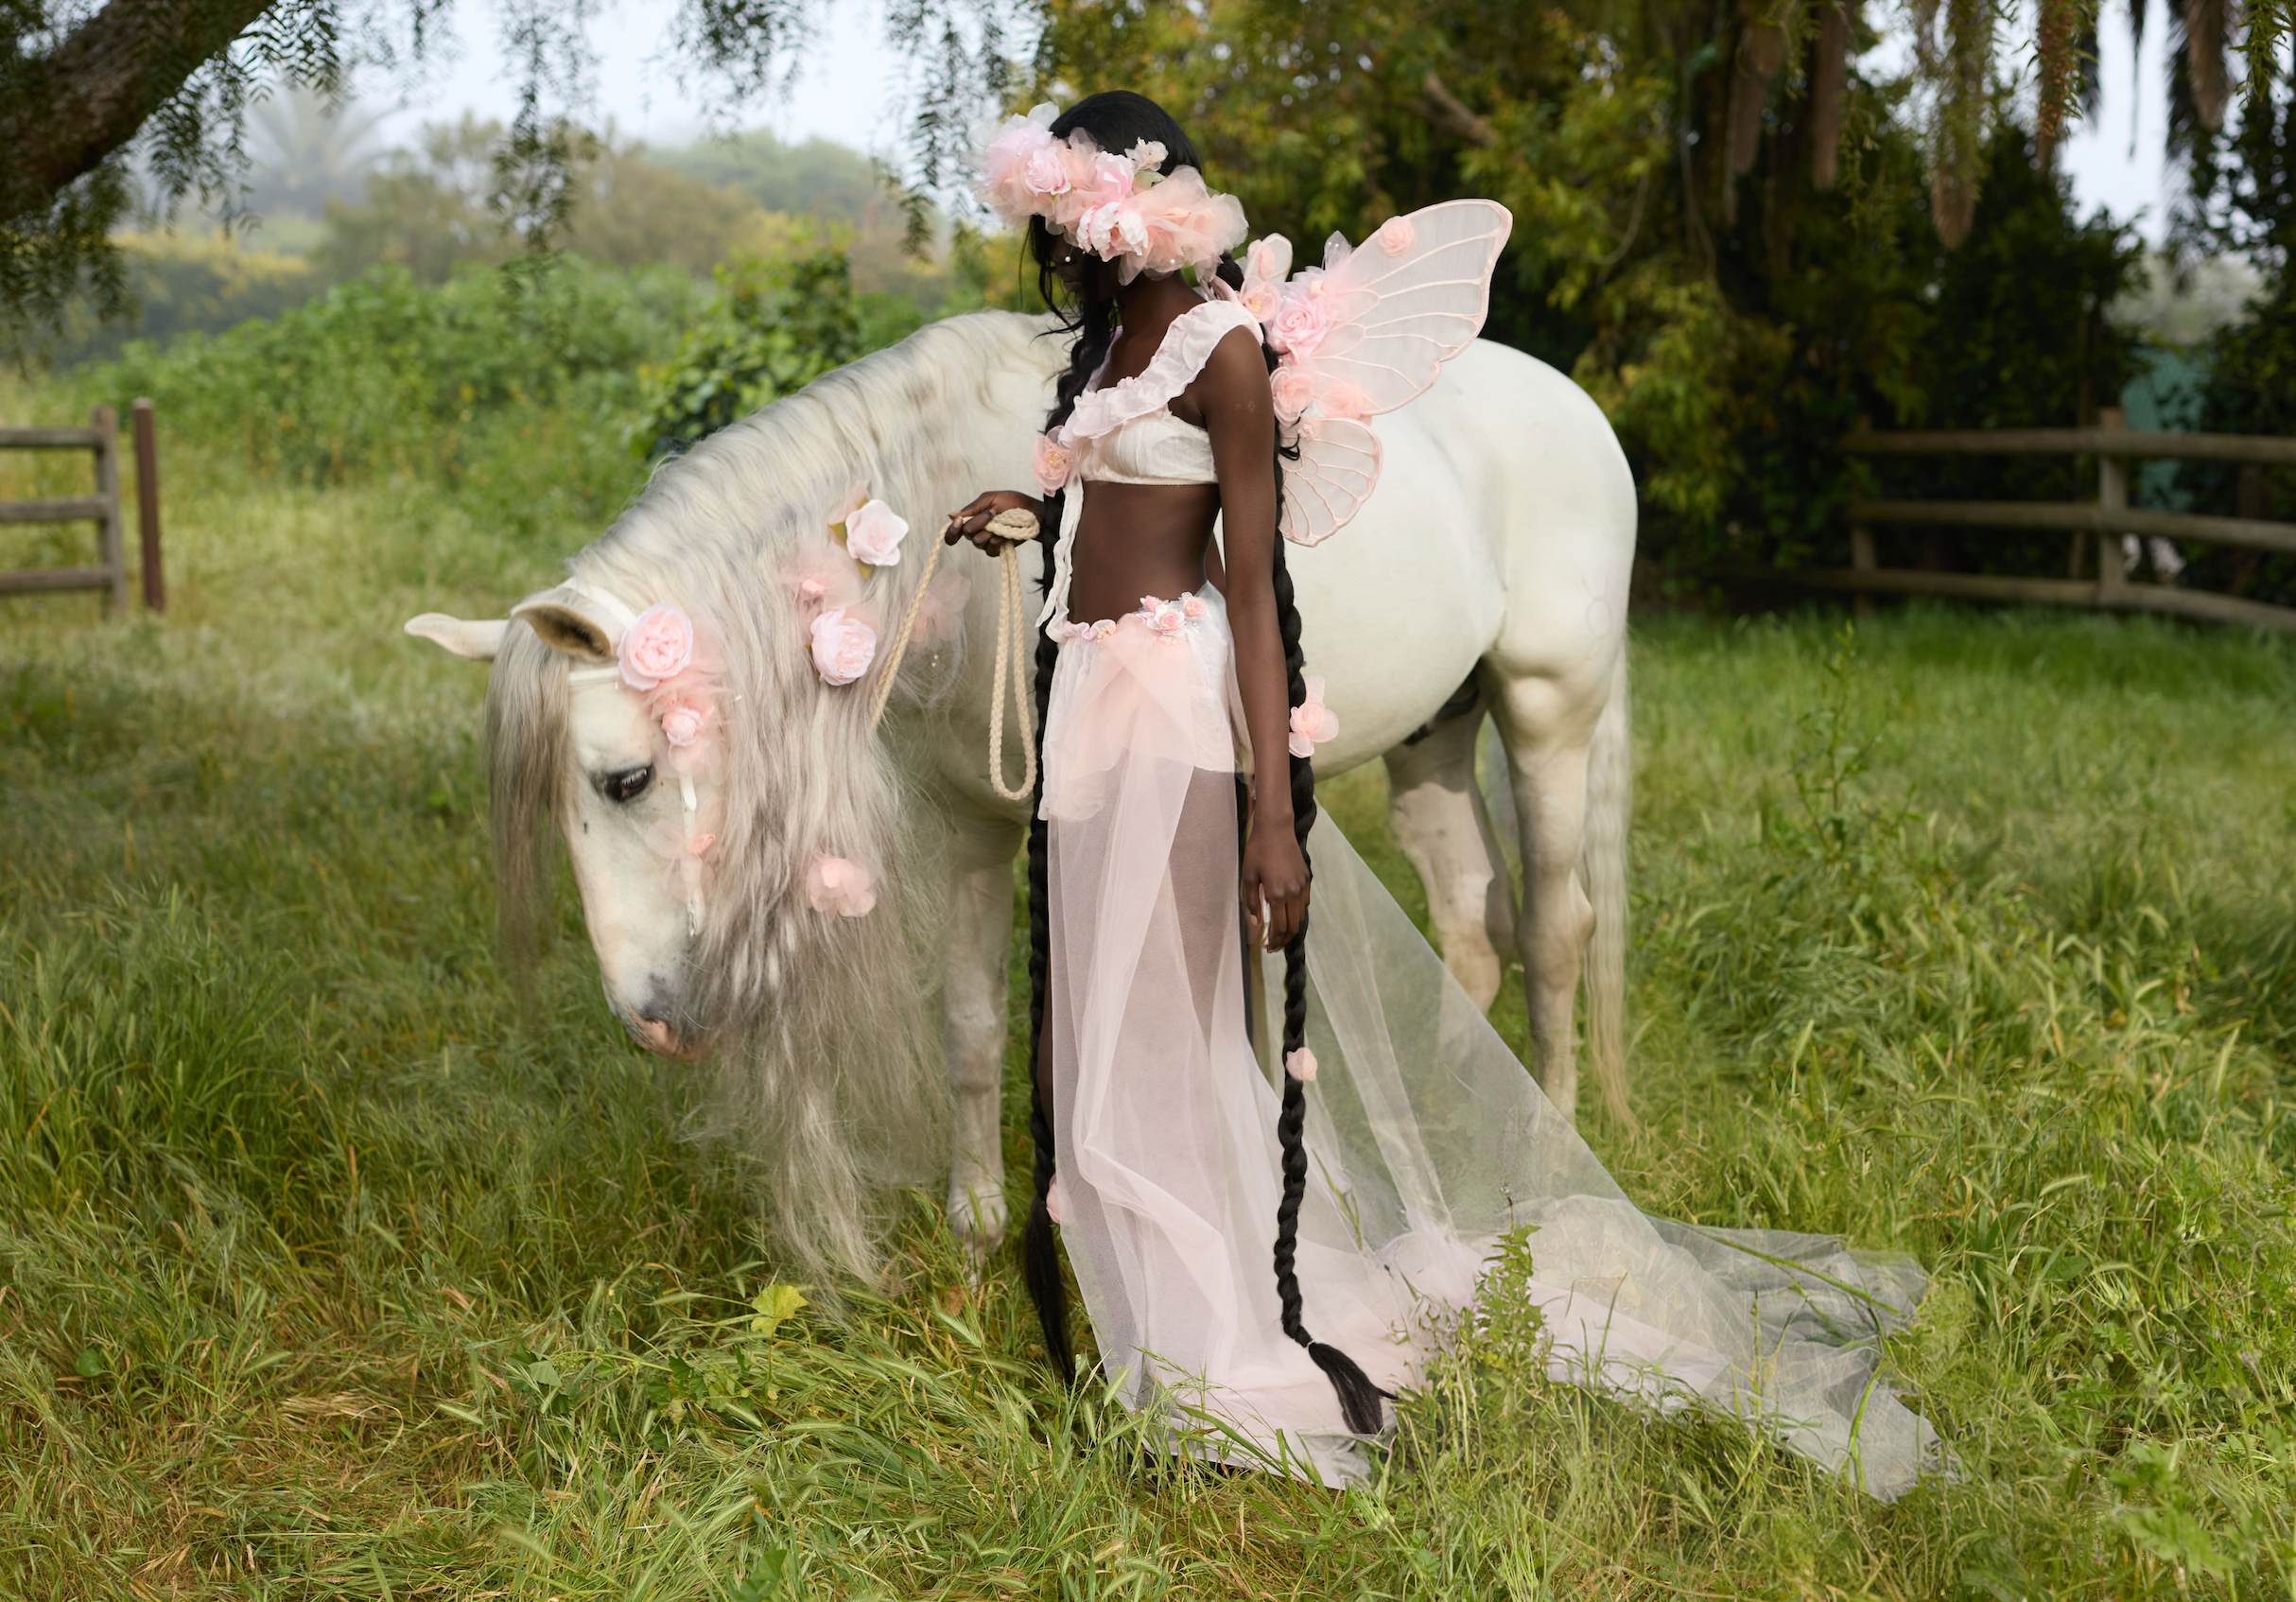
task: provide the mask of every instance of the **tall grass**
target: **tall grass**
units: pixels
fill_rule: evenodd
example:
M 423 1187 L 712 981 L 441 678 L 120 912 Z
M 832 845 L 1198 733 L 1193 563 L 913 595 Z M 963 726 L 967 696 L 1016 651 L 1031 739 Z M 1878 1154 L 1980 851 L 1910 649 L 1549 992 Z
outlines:
M 165 622 L 96 623 L 93 600 L 59 597 L 0 609 L 0 1595 L 608 1598 L 1735 1595 L 2296 1595 L 2296 651 L 2245 636 L 2076 618 L 1911 612 L 1865 626 L 1664 620 L 1640 629 L 1634 1062 L 1644 1136 L 1592 1122 L 1590 1135 L 1645 1207 L 1709 1221 L 1825 1229 L 1921 1254 L 1937 1284 L 1894 1364 L 1955 1447 L 1960 1472 L 1885 1508 L 1734 1429 L 1643 1416 L 1544 1380 L 1534 1328 L 1492 1317 L 1415 1399 L 1380 1482 L 1339 1495 L 1274 1476 L 1154 1469 L 1121 1414 L 1047 1385 L 1013 1263 L 975 1280 L 924 1198 L 897 1225 L 895 1282 L 831 1322 L 786 1284 L 710 1148 L 684 1139 L 687 1085 L 628 1046 L 602 1010 L 569 891 L 532 1016 L 517 1015 L 490 952 L 475 670 L 396 636 L 415 610 L 485 611 L 545 578 L 583 527 L 502 520 L 435 482 L 286 489 L 190 458 L 170 481 L 173 607 Z M 1374 773 L 1331 783 L 1326 799 L 1409 901 Z M 1018 1077 L 1007 1082 L 1013 1173 L 1026 1174 Z

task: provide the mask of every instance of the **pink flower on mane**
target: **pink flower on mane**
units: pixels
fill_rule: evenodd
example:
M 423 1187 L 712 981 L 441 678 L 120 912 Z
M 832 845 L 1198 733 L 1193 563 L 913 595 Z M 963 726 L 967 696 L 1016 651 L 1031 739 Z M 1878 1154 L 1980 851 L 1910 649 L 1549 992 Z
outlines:
M 816 912 L 848 917 L 859 917 L 870 913 L 876 902 L 871 873 L 865 866 L 840 857 L 823 855 L 815 857 L 808 871 L 805 889 L 808 904 Z
M 877 638 L 875 629 L 842 606 L 825 612 L 813 620 L 810 629 L 812 665 L 825 683 L 833 687 L 851 684 L 867 672 L 876 652 Z
M 624 632 L 617 645 L 617 658 L 621 679 L 631 688 L 646 691 L 685 670 L 693 658 L 694 632 L 692 621 L 683 610 L 664 602 L 647 608 Z
M 1288 749 L 1293 757 L 1311 759 L 1316 744 L 1334 739 L 1339 731 L 1338 719 L 1323 704 L 1325 681 L 1321 675 L 1308 674 L 1304 676 L 1305 697 L 1302 704 L 1291 709 Z
M 1046 495 L 1052 495 L 1063 488 L 1071 475 L 1074 463 L 1074 453 L 1058 434 L 1047 433 L 1038 437 L 1034 444 L 1032 467 L 1035 479 Z
M 856 509 L 845 520 L 847 551 L 857 560 L 877 566 L 892 566 L 899 562 L 899 546 L 909 530 L 909 524 L 881 500 L 873 498 Z
M 666 708 L 661 715 L 661 723 L 665 737 L 672 747 L 686 748 L 693 746 L 704 733 L 710 714 L 705 706 L 687 702 L 678 702 Z

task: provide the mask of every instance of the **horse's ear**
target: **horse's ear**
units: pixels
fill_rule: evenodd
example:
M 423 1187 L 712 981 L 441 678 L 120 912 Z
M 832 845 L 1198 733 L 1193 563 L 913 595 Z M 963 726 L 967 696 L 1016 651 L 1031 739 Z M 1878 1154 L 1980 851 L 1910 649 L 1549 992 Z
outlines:
M 616 631 L 610 631 L 604 622 L 584 607 L 583 599 L 567 588 L 558 588 L 529 599 L 512 610 L 512 618 L 526 622 L 552 650 L 600 663 L 614 660 Z
M 409 619 L 403 627 L 408 635 L 431 640 L 453 654 L 471 660 L 491 661 L 497 655 L 507 624 L 507 619 L 467 620 L 431 612 Z

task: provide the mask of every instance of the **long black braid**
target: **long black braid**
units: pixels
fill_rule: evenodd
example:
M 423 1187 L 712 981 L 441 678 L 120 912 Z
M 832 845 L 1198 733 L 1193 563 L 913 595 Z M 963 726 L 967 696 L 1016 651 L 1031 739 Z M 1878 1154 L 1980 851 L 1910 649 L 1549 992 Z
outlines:
M 1036 641 L 1035 693 L 1039 784 L 1029 832 L 1031 1032 L 1030 1039 L 1031 1134 L 1035 1144 L 1034 1194 L 1024 1239 L 1024 1278 L 1039 1313 L 1050 1362 L 1065 1382 L 1073 1382 L 1074 1366 L 1067 1330 L 1066 1296 L 1048 1198 L 1056 1171 L 1056 1149 L 1042 1053 L 1050 982 L 1049 829 L 1041 815 L 1041 748 L 1058 648 L 1047 633 Z M 1347 1354 L 1308 1333 L 1295 1265 L 1298 1220 L 1308 1167 L 1304 1140 L 1304 1085 L 1286 1071 L 1278 1129 L 1283 1179 L 1273 1261 L 1283 1329 L 1329 1376 L 1351 1431 L 1373 1434 L 1382 1427 L 1381 1400 L 1386 1396 Z M 1142 138 L 1165 145 L 1164 172 L 1201 164 L 1192 145 L 1162 108 L 1137 94 L 1115 92 L 1088 96 L 1050 125 L 1056 139 L 1082 126 L 1104 149 L 1127 149 Z M 1115 300 L 1088 292 L 1055 313 L 1075 341 L 1046 422 L 1048 431 L 1066 422 L 1118 333 Z M 1273 583 L 1291 707 L 1306 699 L 1300 619 L 1279 537 L 1274 554 Z M 1306 920 L 1285 948 L 1282 1053 L 1286 1062 L 1306 1044 Z M 1317 816 L 1312 760 L 1287 754 L 1295 829 L 1304 861 L 1307 837 Z M 1041 218 L 1031 219 L 1030 240 L 1046 305 L 1064 307 L 1052 264 L 1057 241 Z M 1051 498 L 1043 551 L 1043 583 L 1050 589 L 1066 490 Z M 1283 460 L 1298 450 L 1279 444 L 1274 467 L 1279 506 Z M 1232 260 L 1222 261 L 1220 277 L 1240 287 L 1244 274 Z M 1264 351 L 1271 371 L 1277 355 Z

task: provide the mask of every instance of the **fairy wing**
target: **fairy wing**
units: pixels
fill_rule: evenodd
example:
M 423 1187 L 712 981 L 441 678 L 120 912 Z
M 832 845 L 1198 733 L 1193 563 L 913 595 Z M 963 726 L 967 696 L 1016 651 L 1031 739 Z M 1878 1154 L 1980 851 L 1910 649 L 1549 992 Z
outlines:
M 1349 419 L 1321 420 L 1298 440 L 1300 458 L 1283 464 L 1280 530 L 1286 539 L 1302 546 L 1315 546 L 1352 519 L 1376 484 L 1383 460 L 1381 443 L 1366 425 Z
M 1351 410 L 1366 417 L 1395 410 L 1427 390 L 1442 365 L 1477 338 L 1487 311 L 1489 283 L 1513 221 L 1505 208 L 1487 200 L 1448 201 L 1390 220 L 1350 253 L 1337 238 L 1326 263 L 1324 293 L 1341 309 L 1311 358 L 1320 380 L 1353 390 Z M 1299 461 L 1285 464 L 1281 532 L 1294 543 L 1313 547 L 1351 520 L 1377 481 L 1382 458 L 1379 440 L 1364 423 L 1346 417 L 1319 417 L 1301 432 Z
M 1487 200 L 1450 200 L 1389 221 L 1326 272 L 1330 287 L 1346 308 L 1313 357 L 1319 371 L 1353 385 L 1362 394 L 1369 416 L 1394 410 L 1430 387 L 1442 362 L 1456 355 L 1477 337 L 1487 316 L 1490 281 L 1513 222 L 1506 208 Z

